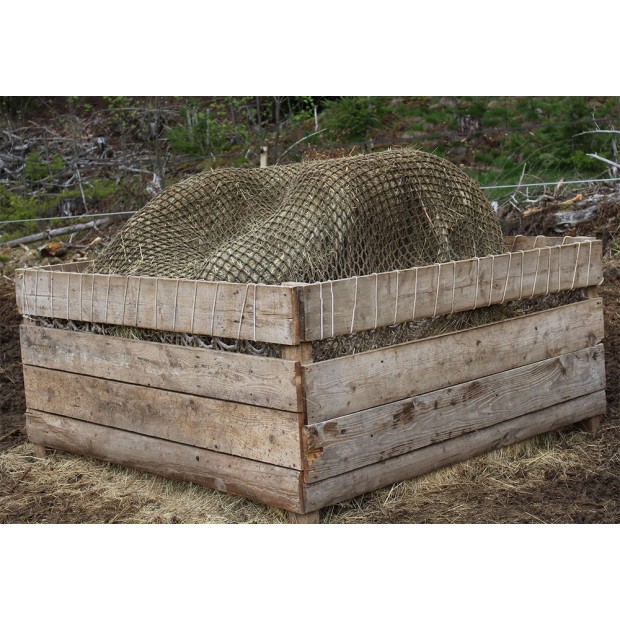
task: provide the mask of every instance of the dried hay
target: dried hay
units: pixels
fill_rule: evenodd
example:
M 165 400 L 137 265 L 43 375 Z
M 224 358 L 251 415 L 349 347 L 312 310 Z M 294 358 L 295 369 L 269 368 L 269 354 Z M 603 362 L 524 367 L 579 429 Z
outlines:
M 378 153 L 260 169 L 220 169 L 193 176 L 168 188 L 133 216 L 94 262 L 94 273 L 175 277 L 215 281 L 270 284 L 326 281 L 502 253 L 506 249 L 497 216 L 477 184 L 454 165 L 436 156 L 409 148 Z M 414 340 L 446 330 L 445 321 L 424 320 L 340 337 L 313 344 L 313 360 L 317 361 Z M 278 350 L 261 343 L 214 339 L 206 343 L 210 348 L 262 355 L 278 355 Z M 447 321 L 456 325 L 464 319 L 469 327 L 502 319 L 497 310 L 482 308 Z
M 176 481 L 93 459 L 50 450 L 45 459 L 35 457 L 31 445 L 24 443 L 0 454 L 0 523 L 141 523 L 145 524 L 168 523 L 274 523 L 286 522 L 284 512 L 247 500 L 193 484 Z

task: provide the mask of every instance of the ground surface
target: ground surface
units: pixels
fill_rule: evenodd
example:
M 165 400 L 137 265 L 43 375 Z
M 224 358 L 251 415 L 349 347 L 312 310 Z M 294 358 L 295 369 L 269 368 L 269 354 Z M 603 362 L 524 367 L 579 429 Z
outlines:
M 605 281 L 599 289 L 604 300 L 608 412 L 596 437 L 574 426 L 515 446 L 325 509 L 320 515 L 323 522 L 338 523 L 619 523 L 620 515 L 620 253 L 608 252 L 605 261 Z M 284 523 L 285 513 L 194 485 L 170 481 L 116 466 L 52 451 L 45 460 L 36 458 L 27 442 L 24 427 L 25 405 L 19 348 L 19 316 L 15 307 L 14 289 L 9 268 L 0 278 L 0 523 L 199 523 Z M 12 258 L 14 267 L 32 259 L 32 254 L 18 248 Z M 570 234 L 583 234 L 584 230 L 572 230 Z M 606 212 L 606 221 L 617 217 Z

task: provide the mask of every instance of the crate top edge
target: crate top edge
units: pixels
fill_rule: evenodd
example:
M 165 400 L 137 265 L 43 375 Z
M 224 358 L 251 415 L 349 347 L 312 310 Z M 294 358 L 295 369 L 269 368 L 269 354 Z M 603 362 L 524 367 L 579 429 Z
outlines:
M 508 255 L 509 254 L 519 254 L 524 250 L 515 250 L 514 247 L 518 240 L 534 240 L 533 249 L 539 249 L 561 245 L 571 245 L 579 243 L 598 244 L 602 246 L 602 242 L 594 237 L 579 236 L 549 237 L 541 235 L 535 236 L 517 235 L 515 236 L 504 236 L 505 241 L 512 244 L 511 249 L 500 254 L 482 256 L 439 263 L 409 267 L 359 276 L 312 282 L 289 282 L 277 284 L 251 283 L 245 283 L 187 278 L 177 278 L 162 276 L 153 276 L 126 274 L 117 274 L 85 273 L 74 268 L 80 265 L 88 266 L 95 261 L 80 261 L 50 265 L 20 268 L 15 270 L 15 275 L 22 275 L 27 272 L 60 273 L 69 273 L 82 276 L 97 276 L 107 278 L 138 278 L 146 281 L 203 283 L 220 286 L 235 286 L 258 287 L 275 290 L 285 290 L 314 288 L 323 284 L 335 283 L 358 278 L 381 276 L 399 272 L 421 269 L 441 265 L 450 265 L 461 262 Z M 542 240 L 542 244 L 538 245 L 538 240 Z

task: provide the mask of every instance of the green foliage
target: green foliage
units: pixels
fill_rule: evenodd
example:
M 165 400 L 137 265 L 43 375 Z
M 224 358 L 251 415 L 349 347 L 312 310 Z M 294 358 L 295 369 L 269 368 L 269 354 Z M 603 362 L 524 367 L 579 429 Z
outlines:
M 232 146 L 245 143 L 249 135 L 247 127 L 244 123 L 236 123 L 227 115 L 232 112 L 238 111 L 239 103 L 223 101 L 214 102 L 204 109 L 199 102 L 190 101 L 183 110 L 184 122 L 169 128 L 167 136 L 171 146 L 177 152 L 189 155 L 204 156 L 212 152 L 225 151 Z
M 36 201 L 32 198 L 26 198 L 9 191 L 2 185 L 0 185 L 0 221 L 11 220 L 30 219 L 40 217 L 40 208 Z M 30 234 L 36 231 L 36 222 L 29 222 L 11 226 L 10 230 L 16 230 L 20 233 L 6 236 L 2 235 L 0 241 L 5 241 L 9 238 Z M 8 225 L 2 225 L 3 230 Z
M 43 97 L 19 96 L 2 96 L 0 99 L 0 112 L 5 115 L 11 118 L 24 119 L 29 113 L 37 111 L 43 104 Z
M 339 99 L 326 102 L 324 114 L 324 126 L 333 138 L 344 140 L 367 140 L 372 129 L 379 127 L 388 110 L 385 101 L 379 97 L 343 97 Z
M 25 166 L 25 177 L 30 181 L 39 181 L 47 177 L 59 172 L 63 169 L 64 163 L 62 157 L 58 154 L 54 154 L 51 160 L 45 161 L 39 152 L 30 152 L 26 159 Z
M 28 220 L 44 217 L 52 217 L 58 214 L 58 207 L 64 199 L 81 199 L 81 194 L 79 188 L 68 190 L 58 194 L 50 195 L 40 199 L 27 198 L 13 192 L 0 185 L 0 221 Z M 34 233 L 47 227 L 53 227 L 60 224 L 63 220 L 54 220 L 44 222 L 17 222 L 13 224 L 5 224 L 0 227 L 0 242 Z M 112 196 L 118 189 L 114 179 L 96 178 L 84 183 L 84 193 L 87 203 L 91 206 Z
M 121 133 L 131 127 L 140 123 L 140 115 L 131 97 L 123 96 L 104 96 L 103 98 L 107 104 L 108 116 L 108 123 L 111 129 L 117 133 Z

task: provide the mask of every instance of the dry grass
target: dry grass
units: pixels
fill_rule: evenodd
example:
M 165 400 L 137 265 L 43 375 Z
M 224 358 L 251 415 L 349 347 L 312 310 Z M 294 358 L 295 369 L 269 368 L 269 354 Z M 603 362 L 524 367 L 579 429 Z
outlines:
M 572 429 L 543 435 L 429 474 L 321 510 L 321 522 L 335 524 L 410 523 L 564 522 L 573 520 L 560 504 L 552 515 L 540 510 L 545 490 L 554 483 L 588 477 L 589 473 L 600 475 L 602 465 L 607 464 L 610 474 L 617 470 L 618 461 L 605 455 L 605 439 Z M 182 482 L 169 480 L 116 465 L 54 451 L 44 459 L 35 457 L 30 444 L 21 444 L 0 455 L 0 523 L 208 523 L 212 524 L 235 523 L 278 524 L 287 521 L 285 512 L 241 498 Z M 539 507 L 527 509 L 528 503 Z
M 165 523 L 285 523 L 285 513 L 244 499 L 186 483 L 169 480 L 149 474 L 88 458 L 52 451 L 43 459 L 35 457 L 31 445 L 24 443 L 0 454 L 0 523 L 138 523 L 146 524 Z

